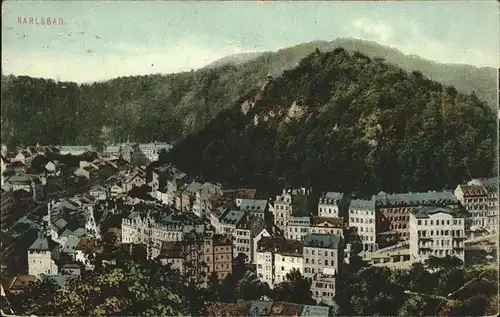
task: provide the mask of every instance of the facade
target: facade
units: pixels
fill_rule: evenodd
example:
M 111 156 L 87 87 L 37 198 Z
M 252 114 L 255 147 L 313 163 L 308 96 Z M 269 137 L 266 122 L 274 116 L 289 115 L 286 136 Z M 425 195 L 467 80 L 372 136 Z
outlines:
M 484 186 L 485 190 L 487 191 L 488 199 L 488 220 L 486 228 L 490 233 L 498 232 L 499 225 L 498 221 L 499 211 L 498 178 L 491 178 L 487 179 L 477 179 L 472 181 L 467 184 L 470 185 L 480 185 Z
M 232 210 L 225 208 L 219 208 L 210 214 L 211 219 L 211 223 L 214 228 L 216 233 L 221 234 L 233 234 L 236 229 L 236 225 L 245 214 L 245 212 L 238 210 Z
M 250 199 L 239 199 L 239 209 L 261 218 L 264 219 L 266 218 L 266 214 L 268 210 L 268 201 L 266 200 Z
M 246 263 L 254 263 L 254 239 L 265 227 L 265 223 L 264 219 L 246 212 L 244 216 L 237 222 L 235 230 L 233 233 L 234 241 L 234 248 L 233 253 L 236 258 L 240 253 L 245 255 Z
M 270 211 L 273 213 L 274 218 L 274 222 L 277 227 L 286 232 L 288 223 L 291 217 L 304 216 L 308 216 L 309 212 L 307 207 L 308 201 L 308 191 L 304 188 L 296 190 L 286 190 L 284 189 L 282 194 L 277 196 L 272 207 Z
M 195 200 L 193 204 L 192 210 L 198 217 L 202 217 L 206 215 L 207 211 L 207 202 L 209 198 L 215 195 L 222 195 L 222 187 L 218 185 L 207 182 L 205 182 L 195 194 Z
M 350 201 L 349 208 L 349 227 L 355 228 L 357 234 L 361 239 L 363 246 L 363 251 L 372 252 L 377 250 L 377 229 L 376 225 L 377 221 L 376 217 L 375 204 L 375 200 L 368 200 L 354 199 Z
M 490 201 L 486 188 L 482 185 L 458 185 L 455 191 L 455 195 L 462 205 L 471 215 L 470 223 L 471 225 L 471 231 L 475 231 L 477 229 L 484 229 L 489 225 L 488 213 Z
M 344 260 L 342 243 L 343 243 L 342 237 L 338 235 L 322 234 L 309 234 L 304 237 L 302 242 L 304 247 L 304 277 L 313 278 L 317 273 L 322 273 L 324 268 L 330 268 L 338 273 L 340 265 Z
M 327 192 L 320 197 L 318 207 L 318 217 L 331 217 L 336 218 L 341 217 L 339 210 L 339 205 L 341 205 L 343 201 L 344 196 L 342 193 L 334 192 Z
M 168 152 L 172 147 L 170 144 L 161 142 L 152 142 L 154 143 L 140 144 L 139 143 L 139 148 L 141 152 L 145 155 L 150 162 L 154 162 L 159 160 L 159 156 L 161 151 L 163 151 L 163 150 Z
M 455 209 L 459 208 L 459 203 L 453 192 L 443 191 L 439 192 L 433 191 L 427 192 L 389 194 L 382 192 L 372 197 L 375 202 L 376 213 L 378 214 L 376 225 L 380 232 L 392 232 L 398 239 L 405 240 L 409 239 L 409 215 L 411 211 L 426 206 L 440 206 Z
M 128 176 L 124 181 L 122 186 L 124 192 L 128 192 L 134 187 L 140 187 L 146 184 L 146 182 L 145 178 L 141 176 L 137 173 L 133 173 L 133 174 Z
M 89 191 L 89 195 L 99 200 L 106 200 L 107 198 L 107 189 L 100 185 L 94 185 Z
M 303 274 L 303 249 L 301 243 L 295 240 L 289 240 L 278 237 L 263 237 L 258 241 L 256 256 L 256 268 L 257 276 L 263 283 L 267 283 L 271 289 L 280 282 L 286 281 L 286 274 L 291 273 L 292 270 L 297 270 Z
M 286 238 L 288 239 L 301 241 L 304 236 L 310 232 L 311 222 L 311 217 L 307 216 L 305 217 L 290 217 L 290 220 L 288 221 L 287 230 L 285 233 Z
M 145 215 L 141 215 L 134 211 L 126 218 L 122 219 L 122 243 L 147 244 L 151 250 L 151 256 L 156 257 L 160 254 L 161 248 L 163 242 L 183 241 L 186 234 L 194 232 L 201 234 L 205 232 L 205 225 L 200 221 L 180 212 L 174 211 L 167 215 L 161 215 L 157 213 L 149 213 Z
M 258 244 L 260 240 L 264 237 L 271 237 L 271 233 L 267 229 L 263 229 L 262 231 L 255 236 L 253 240 L 252 259 L 253 259 L 252 264 L 256 264 L 257 254 Z
M 39 237 L 28 249 L 28 275 L 38 276 L 43 274 L 46 275 L 58 275 L 58 268 L 54 261 L 52 257 L 52 250 L 54 249 L 54 245 L 50 239 L 43 237 Z
M 423 262 L 431 256 L 439 257 L 452 256 L 456 257 L 464 261 L 464 242 L 466 238 L 465 231 L 465 220 L 464 216 L 452 209 L 440 207 L 428 207 L 413 211 L 410 215 L 410 240 L 409 238 L 411 260 Z

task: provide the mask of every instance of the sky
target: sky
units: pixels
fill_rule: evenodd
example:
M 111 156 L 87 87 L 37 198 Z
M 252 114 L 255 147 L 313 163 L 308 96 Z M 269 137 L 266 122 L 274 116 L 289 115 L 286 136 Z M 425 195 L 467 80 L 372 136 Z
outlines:
M 188 71 L 202 67 L 224 56 L 244 52 L 274 51 L 282 48 L 316 40 L 330 41 L 340 37 L 351 37 L 370 40 L 396 48 L 406 54 L 413 54 L 442 63 L 454 63 L 499 67 L 499 6 L 497 1 L 389 2 L 371 2 L 317 1 L 297 2 L 243 1 L 226 2 L 126 1 L 30 1 L 8 0 L 2 4 L 2 74 L 25 75 L 67 81 L 84 82 L 99 81 L 121 76 Z M 41 25 L 41 18 L 57 19 L 57 24 Z M 30 16 L 38 24 L 29 24 Z

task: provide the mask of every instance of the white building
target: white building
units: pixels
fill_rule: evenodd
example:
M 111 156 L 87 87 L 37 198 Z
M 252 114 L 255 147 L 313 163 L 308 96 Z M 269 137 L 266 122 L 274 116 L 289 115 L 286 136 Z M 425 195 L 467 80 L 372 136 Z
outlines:
M 258 235 L 263 231 L 265 227 L 265 223 L 264 219 L 257 216 L 251 214 L 247 212 L 238 222 L 236 225 L 236 229 L 233 233 L 233 256 L 236 257 L 241 253 L 245 255 L 246 261 L 248 263 L 254 263 L 254 238 Z
M 6 169 L 7 165 L 7 163 L 6 159 L 2 156 L 0 156 L 0 176 L 1 182 L 0 186 L 4 186 L 4 179 L 5 181 L 4 173 Z
M 414 261 L 424 261 L 431 256 L 437 257 L 454 256 L 464 261 L 464 242 L 466 238 L 465 231 L 465 218 L 457 212 L 451 209 L 443 207 L 424 207 L 410 213 L 409 231 L 410 235 L 409 243 L 411 259 Z
M 76 155 L 81 155 L 85 153 L 86 152 L 90 152 L 92 151 L 92 147 L 90 146 L 60 146 L 59 148 L 61 156 L 62 155 L 66 155 L 68 154 L 78 156 Z
M 300 241 L 306 234 L 310 232 L 311 223 L 311 219 L 308 215 L 307 217 L 290 217 L 290 220 L 288 222 L 287 229 L 285 233 L 285 235 L 287 239 L 296 240 Z
M 286 227 L 289 221 L 292 216 L 308 216 L 309 212 L 307 208 L 308 200 L 308 191 L 304 188 L 293 190 L 288 190 L 284 189 L 281 195 L 276 196 L 273 206 L 270 207 L 270 210 L 274 217 L 274 222 L 276 226 L 285 232 L 288 231 Z
M 270 288 L 274 288 L 274 286 L 281 282 L 286 281 L 286 274 L 290 273 L 294 270 L 297 270 L 303 274 L 303 252 L 301 243 L 298 241 L 285 239 L 277 237 L 263 237 L 258 244 L 256 255 L 257 277 L 263 282 L 268 284 Z
M 344 196 L 342 193 L 334 192 L 328 192 L 320 197 L 318 207 L 318 216 L 323 217 L 331 217 L 336 218 L 340 217 L 339 212 L 339 206 L 341 203 Z
M 376 237 L 377 235 L 376 224 L 375 201 L 372 200 L 351 199 L 349 206 L 349 227 L 355 228 L 358 235 L 360 237 L 363 244 L 363 251 L 372 252 L 377 249 Z
M 172 147 L 170 144 L 161 142 L 153 142 L 151 143 L 143 144 L 139 144 L 139 148 L 142 153 L 147 157 L 150 162 L 158 161 L 159 159 L 160 152 L 164 150 L 168 152 Z
M 150 244 L 152 251 L 152 257 L 156 257 L 159 255 L 161 248 L 163 242 L 182 241 L 185 234 L 193 232 L 202 234 L 205 230 L 205 226 L 201 221 L 184 213 L 176 211 L 170 213 L 166 215 L 162 215 L 157 212 L 149 212 L 142 215 L 133 210 L 128 217 L 122 219 L 122 243 L 143 244 Z
M 487 192 L 483 185 L 458 185 L 454 193 L 457 198 L 460 202 L 471 215 L 470 224 L 471 225 L 470 230 L 473 235 L 477 232 L 484 230 L 487 228 L 489 221 L 488 217 L 489 201 Z
M 252 264 L 256 264 L 257 253 L 257 249 L 259 241 L 264 237 L 271 237 L 271 233 L 266 229 L 264 229 L 254 237 L 253 242 L 252 257 L 253 261 Z
M 28 275 L 38 276 L 43 274 L 48 275 L 58 275 L 58 268 L 53 259 L 52 252 L 55 248 L 54 244 L 46 237 L 39 237 L 28 249 Z
M 206 182 L 195 192 L 195 201 L 192 209 L 193 213 L 200 217 L 204 216 L 206 211 L 206 203 L 207 199 L 216 194 L 222 195 L 223 193 L 222 187 L 218 185 Z
M 107 189 L 102 186 L 98 184 L 95 184 L 89 191 L 89 195 L 99 200 L 106 200 L 107 198 Z
M 488 199 L 488 213 L 487 211 L 488 219 L 486 228 L 491 234 L 498 231 L 499 222 L 498 224 L 499 208 L 498 181 L 498 178 L 491 178 L 487 179 L 476 179 L 469 182 L 468 185 L 483 185 L 487 193 Z

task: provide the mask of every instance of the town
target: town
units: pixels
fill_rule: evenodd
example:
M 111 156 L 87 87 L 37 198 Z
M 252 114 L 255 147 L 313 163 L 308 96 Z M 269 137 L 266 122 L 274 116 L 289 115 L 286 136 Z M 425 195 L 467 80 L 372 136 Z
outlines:
M 448 190 L 433 190 L 425 192 L 385 193 L 382 188 L 370 197 L 353 197 L 350 193 L 326 192 L 313 201 L 309 188 L 284 188 L 273 196 L 266 195 L 258 188 L 224 188 L 221 184 L 185 173 L 169 163 L 161 162 L 161 156 L 172 148 L 166 143 L 128 144 L 109 146 L 97 152 L 90 146 L 31 146 L 13 151 L 2 148 L 1 164 L 2 294 L 20 294 L 31 282 L 50 277 L 63 289 L 72 278 L 96 267 L 96 258 L 103 263 L 115 264 L 124 253 L 138 258 L 158 260 L 201 288 L 206 287 L 215 279 L 222 281 L 232 274 L 236 266 L 243 267 L 248 276 L 267 285 L 271 291 L 298 273 L 309 282 L 312 297 L 316 304 L 306 305 L 274 301 L 264 297 L 253 301 L 240 300 L 236 303 L 213 303 L 210 314 L 214 316 L 228 315 L 285 316 L 329 316 L 336 314 L 336 298 L 345 267 L 357 259 L 367 266 L 381 266 L 393 269 L 405 269 L 416 263 L 428 264 L 435 259 L 454 259 L 466 264 L 485 263 L 494 267 L 497 254 L 495 242 L 498 238 L 498 179 L 472 179 Z

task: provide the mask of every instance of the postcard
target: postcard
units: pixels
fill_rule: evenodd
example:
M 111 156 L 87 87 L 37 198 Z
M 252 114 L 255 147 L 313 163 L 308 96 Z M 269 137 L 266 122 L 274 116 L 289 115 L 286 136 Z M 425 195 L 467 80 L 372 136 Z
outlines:
M 1 145 L 1 314 L 7 316 L 498 316 L 499 181 L 499 7 L 494 1 L 33 1 L 9 0 L 2 5 Z

